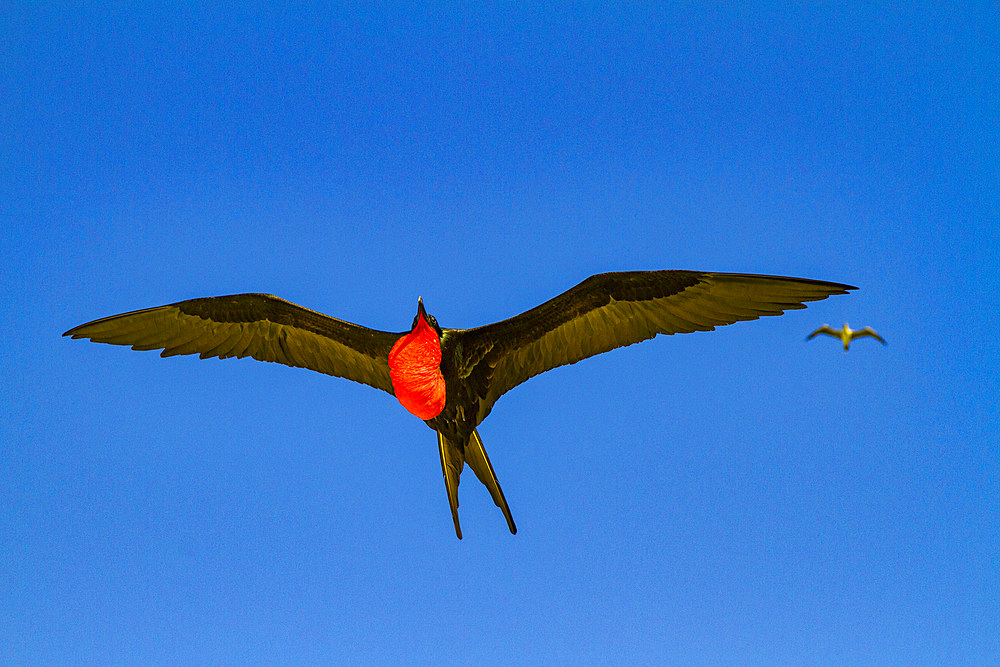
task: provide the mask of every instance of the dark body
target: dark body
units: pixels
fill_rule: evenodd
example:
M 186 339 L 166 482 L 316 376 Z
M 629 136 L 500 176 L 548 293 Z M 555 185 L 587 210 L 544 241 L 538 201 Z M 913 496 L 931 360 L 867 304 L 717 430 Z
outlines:
M 503 512 L 512 533 L 517 531 L 476 429 L 502 394 L 541 372 L 660 335 L 712 330 L 717 326 L 805 307 L 805 303 L 857 288 L 839 283 L 776 276 L 667 270 L 597 274 L 547 302 L 509 319 L 473 329 L 442 329 L 420 303 L 410 332 L 393 333 L 378 331 L 332 318 L 270 295 L 248 294 L 196 299 L 109 317 L 76 327 L 63 335 L 131 346 L 139 350 L 163 349 L 161 356 L 196 353 L 203 357 L 246 357 L 301 367 L 363 383 L 403 398 L 390 375 L 390 353 L 401 339 L 417 335 L 421 317 L 433 328 L 432 342 L 440 347 L 439 377 L 446 387 L 443 409 L 424 423 L 438 433 L 439 450 L 456 532 L 461 538 L 457 512 L 457 480 L 467 462 Z

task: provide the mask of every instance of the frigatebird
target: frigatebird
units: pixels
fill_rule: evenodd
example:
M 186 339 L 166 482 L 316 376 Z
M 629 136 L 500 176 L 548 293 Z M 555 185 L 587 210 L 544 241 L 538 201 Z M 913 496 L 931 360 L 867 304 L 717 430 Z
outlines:
M 785 310 L 805 308 L 804 304 L 858 288 L 831 282 L 777 276 L 665 270 L 597 274 L 545 303 L 506 320 L 472 329 L 443 329 L 418 298 L 417 311 L 409 331 L 391 334 L 335 319 L 268 294 L 242 294 L 193 299 L 107 317 L 75 327 L 62 335 L 145 350 L 162 349 L 160 357 L 197 353 L 202 358 L 246 357 L 305 368 L 369 385 L 389 393 L 436 432 L 442 469 L 456 534 L 461 539 L 457 490 L 465 462 L 487 488 L 514 535 L 516 526 L 477 429 L 503 394 L 539 373 L 663 334 L 714 330 L 716 326 L 782 314 Z
M 842 341 L 846 353 L 849 349 L 850 342 L 856 338 L 863 337 L 872 337 L 886 345 L 886 341 L 872 329 L 869 326 L 857 331 L 851 329 L 846 322 L 842 330 L 837 330 L 825 324 L 807 336 L 806 340 L 810 340 L 818 335 L 823 334 L 838 338 Z

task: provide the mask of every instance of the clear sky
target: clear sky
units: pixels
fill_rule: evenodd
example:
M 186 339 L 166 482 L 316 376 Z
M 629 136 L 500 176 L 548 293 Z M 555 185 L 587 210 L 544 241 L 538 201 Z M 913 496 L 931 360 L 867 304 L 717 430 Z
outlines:
M 739 11 L 687 3 L 612 10 L 596 3 L 445 5 L 419 10 L 392 3 L 202 8 L 202 3 L 53 9 L 17 2 L 0 6 L 0 353 L 0 663 L 661 663 L 985 664 L 1000 659 L 1000 508 L 997 311 L 1000 222 L 1000 20 L 987 3 L 901 8 L 777 5 Z M 89 319 L 200 296 L 266 291 L 339 318 L 393 332 L 409 328 L 419 295 L 444 327 L 471 327 L 514 316 L 600 271 L 668 268 L 782 274 L 850 283 L 861 289 L 776 318 L 691 335 L 664 337 L 543 374 L 505 396 L 479 429 L 520 529 L 513 537 L 484 488 L 467 473 L 460 490 L 463 542 L 455 539 L 433 433 L 384 392 L 316 373 L 252 361 L 170 358 L 59 337 Z M 814 327 L 873 326 L 890 344 L 858 340 L 848 354 L 830 337 L 804 341 Z

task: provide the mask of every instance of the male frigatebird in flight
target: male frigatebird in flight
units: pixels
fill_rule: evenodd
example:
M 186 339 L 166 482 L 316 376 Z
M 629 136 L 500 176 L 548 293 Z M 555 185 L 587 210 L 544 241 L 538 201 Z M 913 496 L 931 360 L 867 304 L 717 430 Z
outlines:
M 338 320 L 267 294 L 244 294 L 193 299 L 104 318 L 74 328 L 63 335 L 146 350 L 162 349 L 161 356 L 199 353 L 200 357 L 246 357 L 305 368 L 363 383 L 393 394 L 405 408 L 436 431 L 442 468 L 456 533 L 462 538 L 457 509 L 459 477 L 467 462 L 504 514 L 511 533 L 517 532 L 505 498 L 476 429 L 504 393 L 539 373 L 659 335 L 713 330 L 717 326 L 803 308 L 805 303 L 857 288 L 845 284 L 777 276 L 668 270 L 595 274 L 559 296 L 512 318 L 473 329 L 443 329 L 418 298 L 417 312 L 409 332 L 387 333 Z

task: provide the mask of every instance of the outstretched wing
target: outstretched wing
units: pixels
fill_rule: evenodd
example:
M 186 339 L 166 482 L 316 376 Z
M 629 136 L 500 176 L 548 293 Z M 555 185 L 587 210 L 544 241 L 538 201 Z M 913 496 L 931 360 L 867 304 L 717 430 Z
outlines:
M 869 327 L 866 327 L 859 331 L 853 332 L 852 339 L 860 337 L 870 336 L 881 342 L 884 346 L 888 343 L 878 334 L 874 330 Z
M 832 328 L 827 325 L 824 325 L 813 332 L 807 336 L 807 340 L 809 340 L 820 334 L 824 334 L 839 338 L 841 337 L 841 331 L 836 330 Z
M 776 276 L 667 270 L 663 271 L 605 273 L 594 275 L 564 293 L 515 317 L 480 328 L 451 332 L 460 338 L 467 367 L 462 370 L 481 397 L 479 419 L 486 417 L 495 401 L 505 392 L 539 373 L 623 346 L 634 344 L 658 335 L 714 330 L 716 326 L 782 313 L 786 310 L 804 308 L 804 302 L 819 300 L 835 294 L 844 294 L 856 287 L 830 282 Z
M 62 335 L 105 343 L 131 346 L 136 350 L 162 349 L 161 357 L 198 353 L 201 358 L 251 357 L 255 359 L 304 368 L 366 384 L 393 394 L 387 358 L 393 344 L 402 334 L 377 331 L 332 318 L 271 295 L 261 294 L 239 294 L 194 299 L 163 306 L 130 312 L 101 319 L 73 328 Z

